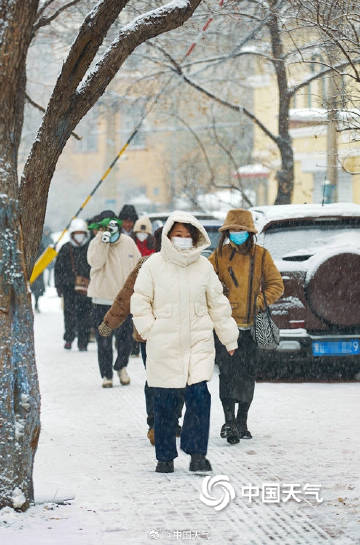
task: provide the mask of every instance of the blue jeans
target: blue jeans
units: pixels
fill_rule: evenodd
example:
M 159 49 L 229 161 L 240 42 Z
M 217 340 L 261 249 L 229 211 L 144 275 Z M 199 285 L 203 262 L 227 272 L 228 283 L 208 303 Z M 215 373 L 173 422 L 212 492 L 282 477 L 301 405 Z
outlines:
M 154 428 L 154 388 L 148 386 L 147 380 L 144 387 L 144 388 L 147 418 L 147 423 L 150 428 Z M 176 411 L 177 416 L 177 420 L 181 418 L 182 410 L 184 403 L 183 396 L 178 397 L 178 403 Z M 146 342 L 140 342 L 140 349 L 143 363 L 146 370 L 146 360 L 147 356 L 146 351 Z
M 154 392 L 154 415 L 155 441 L 156 457 L 158 461 L 167 461 L 172 460 L 178 456 L 176 445 L 177 412 L 179 404 L 179 399 L 184 396 L 186 409 L 183 421 L 181 435 L 180 448 L 188 454 L 206 454 L 208 445 L 211 401 L 211 397 L 207 387 L 207 382 L 203 381 L 192 385 L 187 385 L 185 389 L 173 388 L 153 388 Z

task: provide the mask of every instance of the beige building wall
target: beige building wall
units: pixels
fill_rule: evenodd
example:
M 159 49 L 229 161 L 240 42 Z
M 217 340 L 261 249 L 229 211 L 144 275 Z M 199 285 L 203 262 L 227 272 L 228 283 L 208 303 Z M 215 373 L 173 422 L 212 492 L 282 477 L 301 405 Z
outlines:
M 314 114 L 314 119 L 302 122 L 291 121 L 291 128 L 290 132 L 293 142 L 295 165 L 295 173 L 293 203 L 306 203 L 319 201 L 321 190 L 319 185 L 325 178 L 327 159 L 327 127 L 326 120 L 319 122 Z M 272 72 L 258 61 L 257 68 L 257 73 L 249 78 L 254 92 L 254 113 L 268 129 L 277 135 L 278 113 L 278 94 L 276 81 Z M 346 184 L 346 188 L 351 187 L 351 191 L 344 191 L 344 187 L 339 192 L 346 195 L 346 199 L 360 204 L 360 142 L 354 141 L 354 135 L 346 131 L 338 134 L 339 174 L 339 184 Z M 276 145 L 259 127 L 255 125 L 253 157 L 254 162 L 260 162 L 271 170 L 269 178 L 268 204 L 273 204 L 275 199 L 277 186 L 275 174 L 280 165 L 280 156 Z M 322 107 L 322 97 L 326 82 L 319 80 L 298 92 L 292 101 L 292 106 L 295 110 L 302 109 L 318 109 Z M 300 68 L 297 63 L 297 68 L 290 76 L 291 85 L 298 82 L 308 75 L 306 67 Z M 346 162 L 346 172 L 341 166 Z M 350 178 L 352 172 L 359 172 Z

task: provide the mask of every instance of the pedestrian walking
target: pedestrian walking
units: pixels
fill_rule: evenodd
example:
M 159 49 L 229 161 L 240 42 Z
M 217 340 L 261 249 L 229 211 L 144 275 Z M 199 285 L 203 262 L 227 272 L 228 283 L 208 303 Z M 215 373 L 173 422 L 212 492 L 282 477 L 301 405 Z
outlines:
M 87 296 L 87 287 L 89 282 L 90 270 L 87 260 L 87 253 L 90 236 L 86 222 L 76 217 L 71 223 L 69 228 L 70 240 L 62 246 L 56 259 L 55 266 L 55 286 L 59 297 L 63 297 L 64 323 L 64 337 L 65 343 L 64 348 L 68 350 L 72 348 L 73 341 L 77 337 L 79 351 L 86 351 L 89 340 L 90 329 L 91 325 L 91 301 Z
M 216 361 L 219 367 L 219 392 L 225 418 L 225 422 L 219 434 L 231 444 L 236 444 L 243 438 L 252 438 L 247 426 L 248 413 L 254 394 L 256 374 L 256 360 L 257 348 L 251 334 L 251 327 L 256 313 L 266 309 L 261 285 L 268 305 L 275 302 L 283 293 L 283 283 L 280 273 L 276 267 L 269 252 L 255 243 L 256 228 L 250 210 L 236 209 L 228 212 L 224 224 L 219 230 L 222 234 L 217 248 L 209 258 L 223 286 L 232 308 L 232 315 L 239 329 L 238 347 L 233 357 L 229 357 L 220 342 L 216 339 Z M 235 415 L 235 405 L 238 404 L 236 417 Z
M 152 234 L 152 228 L 150 220 L 148 216 L 142 216 L 135 222 L 133 230 L 133 238 L 142 256 L 148 256 L 155 252 L 155 240 Z
M 98 361 L 100 373 L 103 380 L 102 385 L 105 389 L 113 386 L 113 369 L 117 371 L 121 385 L 127 385 L 131 382 L 127 371 L 127 367 L 132 347 L 132 323 L 130 315 L 120 327 L 116 328 L 108 337 L 101 336 L 97 328 L 103 321 L 104 317 L 110 308 L 118 292 L 123 286 L 129 274 L 134 268 L 141 256 L 132 238 L 120 232 L 122 223 L 111 210 L 105 210 L 97 217 L 98 221 L 89 226 L 98 231 L 94 239 L 90 242 L 88 250 L 88 262 L 91 267 L 88 293 L 93 303 L 93 313 L 96 326 L 96 337 L 98 353 Z M 113 337 L 115 337 L 115 343 L 117 355 L 113 368 Z
M 113 304 L 106 314 L 103 321 L 98 328 L 100 335 L 107 337 L 112 334 L 113 330 L 121 326 L 130 314 L 130 300 L 134 290 L 134 286 L 140 269 L 144 262 L 147 260 L 148 256 L 143 256 L 128 277 L 123 287 L 117 295 Z M 144 390 L 148 429 L 147 436 L 151 444 L 155 445 L 154 432 L 154 389 L 149 387 L 146 380 Z M 134 326 L 133 336 L 134 340 L 139 343 L 144 366 L 146 369 L 146 342 L 140 336 Z M 160 251 L 161 245 L 161 241 L 162 227 L 159 227 L 154 234 L 155 252 Z M 176 434 L 180 437 L 181 428 L 179 421 L 182 411 L 184 398 L 180 397 L 177 413 L 177 427 Z
M 34 306 L 35 312 L 40 313 L 39 302 L 40 297 L 44 295 L 45 291 L 45 285 L 43 273 L 41 273 L 31 285 L 31 293 L 33 294 L 34 298 Z M 41 253 L 38 255 L 41 255 L 42 251 Z
M 166 473 L 174 472 L 174 460 L 177 456 L 176 442 L 177 410 L 179 396 L 184 396 L 186 408 L 181 434 L 180 448 L 191 456 L 190 471 L 211 471 L 211 464 L 206 458 L 208 443 L 211 398 L 207 386 L 213 372 L 215 352 L 213 334 L 213 327 L 231 355 L 237 346 L 238 329 L 232 317 L 230 304 L 223 294 L 221 285 L 209 262 L 200 253 L 211 244 L 207 234 L 199 221 L 192 215 L 184 212 L 174 212 L 168 219 L 163 229 L 161 251 L 150 256 L 139 271 L 131 301 L 131 309 L 135 326 L 141 337 L 146 340 L 147 359 L 146 366 L 147 380 L 150 387 L 154 388 L 154 411 L 155 445 L 157 462 L 156 471 Z

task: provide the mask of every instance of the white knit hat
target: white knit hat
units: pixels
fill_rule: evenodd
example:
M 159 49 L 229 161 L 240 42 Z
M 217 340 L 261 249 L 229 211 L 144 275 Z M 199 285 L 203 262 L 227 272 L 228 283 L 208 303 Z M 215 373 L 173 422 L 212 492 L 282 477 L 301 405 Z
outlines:
M 152 227 L 151 222 L 148 216 L 141 216 L 136 222 L 133 229 L 134 233 L 141 232 L 149 234 L 152 234 Z

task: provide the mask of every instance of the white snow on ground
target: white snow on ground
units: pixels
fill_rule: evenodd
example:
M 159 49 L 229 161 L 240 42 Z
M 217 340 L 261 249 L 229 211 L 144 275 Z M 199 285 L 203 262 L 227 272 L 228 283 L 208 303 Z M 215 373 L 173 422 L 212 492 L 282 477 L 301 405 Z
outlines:
M 231 447 L 218 436 L 223 417 L 217 393 L 218 379 L 216 373 L 210 384 L 212 395 L 211 433 L 208 456 L 212 463 L 215 475 L 227 475 L 236 493 L 235 499 L 221 512 L 205 505 L 198 499 L 203 477 L 188 473 L 188 456 L 181 453 L 175 462 L 176 472 L 171 475 L 155 474 L 154 449 L 147 440 L 143 391 L 144 371 L 140 358 L 132 358 L 129 365 L 131 386 L 120 386 L 116 379 L 114 389 L 103 390 L 97 368 L 96 347 L 91 343 L 89 353 L 68 352 L 63 349 L 60 302 L 51 288 L 40 301 L 41 314 L 35 316 L 36 344 L 42 400 L 42 431 L 35 466 L 36 505 L 23 514 L 7 508 L 0 511 L 0 544 L 5 545 L 133 545 L 185 543 L 256 545 L 280 543 L 284 545 L 332 543 L 336 545 L 354 545 L 360 541 L 360 484 L 359 383 L 327 384 L 281 384 L 261 383 L 257 385 L 249 423 L 255 438 Z M 242 487 L 248 484 L 259 487 L 266 482 L 288 484 L 321 484 L 321 495 L 324 501 L 320 504 L 309 497 L 309 503 L 292 501 L 269 504 L 257 500 L 249 504 L 242 494 Z M 55 505 L 55 500 L 75 496 L 69 505 Z

